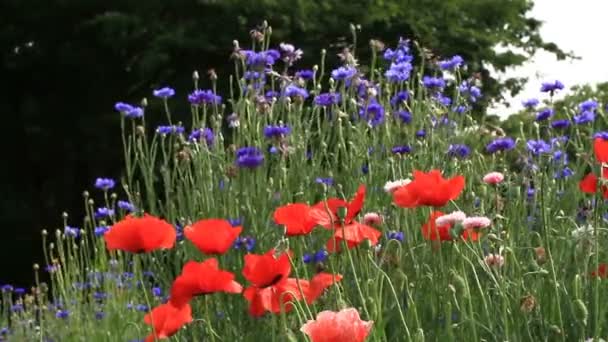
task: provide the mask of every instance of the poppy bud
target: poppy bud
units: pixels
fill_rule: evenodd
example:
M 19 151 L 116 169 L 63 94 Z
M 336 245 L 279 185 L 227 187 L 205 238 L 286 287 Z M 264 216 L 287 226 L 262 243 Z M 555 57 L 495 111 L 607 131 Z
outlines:
M 545 263 L 546 261 L 546 253 L 545 248 L 541 246 L 542 247 L 537 247 L 534 249 L 536 256 L 536 260 L 539 265 L 541 265 Z
M 534 311 L 537 306 L 537 302 L 535 297 L 533 295 L 529 294 L 525 296 L 520 300 L 520 310 L 525 313 L 529 313 L 533 311 Z
M 581 321 L 586 327 L 587 323 L 589 314 L 585 304 L 582 300 L 578 299 L 575 302 L 575 314 L 578 320 Z
M 193 71 L 192 77 L 194 81 L 198 81 L 200 78 L 198 71 L 194 70 L 196 71 Z

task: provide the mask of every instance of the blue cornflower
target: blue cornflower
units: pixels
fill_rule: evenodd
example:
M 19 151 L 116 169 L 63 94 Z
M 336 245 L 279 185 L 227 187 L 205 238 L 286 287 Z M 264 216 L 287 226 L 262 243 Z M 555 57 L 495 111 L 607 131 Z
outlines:
M 241 226 L 243 223 L 243 218 L 239 218 L 241 217 L 237 218 L 229 218 L 228 220 L 232 227 L 234 227 Z
M 608 131 L 599 131 L 601 132 L 596 132 L 593 136 L 594 139 L 599 138 L 606 140 L 608 140 Z
M 541 102 L 537 99 L 535 98 L 532 98 L 522 101 L 522 105 L 526 108 L 529 109 L 533 109 Z
M 249 168 L 254 168 L 260 166 L 264 160 L 264 156 L 260 149 L 256 147 L 241 147 L 236 152 L 236 165 L 240 167 Z
M 470 85 L 468 81 L 463 81 L 459 86 L 458 88 L 460 93 L 464 96 L 468 95 L 471 102 L 475 102 L 482 96 L 481 91 L 479 88 L 473 85 Z
M 244 237 L 239 237 L 235 240 L 234 247 L 235 249 L 239 249 L 244 248 L 247 252 L 251 252 L 254 249 L 256 242 L 255 238 L 248 236 Z
M 443 94 L 439 93 L 437 93 L 434 97 L 435 100 L 440 104 L 447 107 L 451 105 L 452 101 L 453 100 L 449 97 Z
M 515 146 L 515 142 L 512 138 L 508 137 L 501 137 L 503 138 L 498 138 L 494 140 L 487 145 L 486 146 L 486 151 L 489 153 L 495 153 L 499 151 L 505 151 L 513 149 Z
M 204 140 L 207 146 L 212 146 L 214 142 L 215 137 L 213 131 L 209 128 L 200 128 L 193 130 L 188 139 L 195 142 L 200 142 Z
M 393 146 L 391 150 L 393 154 L 406 154 L 411 152 L 411 147 L 407 145 L 402 145 L 404 146 Z
M 220 104 L 222 100 L 221 96 L 216 95 L 212 90 L 196 90 L 187 97 L 189 101 L 192 105 L 215 104 Z
M 115 110 L 124 113 L 126 113 L 132 110 L 133 108 L 133 106 L 129 104 L 122 102 L 117 102 L 114 106 Z
M 386 233 L 386 238 L 389 240 L 396 240 L 400 242 L 403 242 L 404 238 L 404 232 L 400 231 L 391 231 Z
M 324 178 L 322 177 L 317 177 L 315 180 L 315 182 L 319 184 L 323 184 L 328 186 L 332 186 L 334 182 L 333 178 L 329 177 Z
M 574 123 L 578 125 L 587 123 L 592 122 L 595 120 L 595 113 L 592 111 L 586 111 L 582 112 L 578 115 L 574 116 L 573 119 Z
M 313 78 L 314 76 L 314 71 L 312 70 L 300 70 L 295 73 L 295 76 L 305 80 L 309 80 Z
M 267 139 L 268 138 L 278 138 L 289 135 L 291 133 L 291 129 L 289 126 L 283 125 L 269 125 L 264 128 L 263 132 Z
M 246 71 L 243 76 L 245 80 L 262 80 L 265 78 L 265 74 L 263 72 L 253 71 Z
M 369 165 L 367 164 L 363 164 L 361 168 L 361 172 L 365 175 L 367 175 L 369 172 Z
M 80 229 L 76 227 L 74 227 L 66 226 L 64 229 L 64 235 L 76 238 L 80 236 Z
M 559 137 L 554 137 L 550 139 L 550 142 L 552 147 L 561 146 L 565 146 L 565 145 L 568 141 L 568 136 L 557 136 Z
M 400 104 L 401 104 L 408 100 L 410 96 L 409 92 L 407 91 L 400 91 L 393 96 L 390 101 L 392 107 L 394 108 L 398 108 Z
M 279 153 L 279 149 L 278 148 L 274 146 L 270 146 L 268 149 L 268 152 L 272 154 L 276 154 Z
M 93 298 L 97 301 L 101 301 L 105 300 L 108 297 L 107 293 L 103 292 L 102 292 L 97 291 L 93 293 Z
M 119 208 L 128 212 L 132 212 L 136 210 L 135 206 L 131 203 L 127 201 L 118 200 L 117 205 Z
M 57 271 L 57 267 L 54 265 L 49 265 L 45 266 L 45 271 L 48 273 L 53 273 Z
M 551 147 L 548 143 L 543 140 L 528 140 L 526 146 L 527 144 L 527 148 L 532 154 L 537 156 L 544 153 L 550 153 L 551 151 Z
M 101 320 L 105 317 L 105 313 L 102 311 L 96 311 L 95 313 L 95 317 L 97 320 Z
M 560 90 L 564 88 L 564 84 L 558 80 L 553 81 L 555 82 L 546 82 L 542 83 L 540 91 L 543 92 L 548 92 L 553 93 L 557 90 Z
M 598 102 L 594 100 L 589 99 L 579 104 L 579 108 L 581 112 L 589 111 L 593 111 L 597 109 L 598 107 Z
M 339 93 L 333 92 L 329 92 L 327 93 L 322 93 L 318 95 L 314 98 L 314 104 L 318 106 L 328 107 L 332 105 L 332 104 L 336 104 L 340 103 L 341 99 L 341 97 Z
M 157 127 L 156 132 L 158 134 L 160 134 L 164 136 L 166 135 L 173 134 L 183 134 L 185 131 L 184 127 L 180 126 L 172 125 L 162 125 Z
M 445 86 L 446 84 L 444 79 L 440 77 L 423 76 L 423 85 L 427 88 L 431 89 L 432 90 L 442 90 Z
M 407 81 L 413 68 L 409 62 L 402 62 L 398 63 L 392 63 L 389 69 L 385 72 L 385 76 L 390 82 L 397 83 Z
M 365 108 L 361 108 L 359 113 L 362 118 L 366 120 L 372 127 L 376 127 L 384 121 L 384 107 L 376 101 L 371 101 L 373 102 L 368 103 Z
M 411 123 L 412 119 L 412 115 L 409 111 L 403 110 L 397 110 L 399 111 L 394 112 L 395 117 L 399 119 L 402 123 L 407 124 Z
M 562 162 L 563 164 L 567 164 L 568 160 L 568 157 L 566 153 L 563 152 L 565 151 L 559 150 L 553 152 L 552 158 L 554 162 Z
M 269 101 L 270 101 L 274 98 L 278 98 L 280 96 L 279 92 L 273 90 L 269 90 L 264 94 L 264 98 Z
M 463 65 L 464 61 L 462 57 L 458 55 L 455 55 L 449 59 L 438 61 L 438 66 L 443 70 L 447 70 L 451 71 L 456 69 Z
M 167 87 L 162 87 L 164 88 L 158 89 L 153 91 L 153 95 L 156 97 L 163 98 L 167 98 L 171 97 L 175 95 L 175 90 L 171 88 Z
M 176 241 L 178 242 L 183 241 L 184 237 L 184 233 L 183 228 L 181 225 L 177 224 L 173 227 L 175 227 L 176 233 Z
M 419 138 L 423 138 L 426 137 L 426 130 L 422 129 L 421 129 L 417 131 L 416 130 L 415 136 Z
M 95 213 L 94 215 L 96 219 L 101 219 L 110 217 L 114 216 L 114 210 L 106 207 L 101 207 L 97 208 Z
M 144 304 L 139 304 L 135 306 L 135 309 L 138 311 L 144 312 L 148 312 L 149 310 L 148 306 Z
M 115 104 L 114 109 L 122 113 L 125 117 L 130 118 L 139 118 L 143 116 L 143 109 L 140 107 L 130 105 L 122 102 L 119 102 Z
M 447 155 L 450 157 L 455 158 L 453 157 L 460 158 L 465 158 L 469 156 L 471 152 L 470 148 L 467 145 L 463 144 L 450 144 L 448 148 Z
M 302 258 L 303 262 L 307 264 L 317 264 L 322 263 L 327 260 L 327 258 L 329 254 L 325 249 L 322 249 L 312 254 L 308 253 L 305 253 Z
M 153 287 L 151 291 L 152 291 L 153 296 L 157 297 L 161 297 L 162 295 L 162 289 L 159 287 Z
M 107 178 L 97 178 L 95 182 L 95 187 L 102 190 L 106 191 L 111 189 L 115 187 L 115 182 L 113 179 Z
M 566 119 L 561 119 L 563 120 L 555 120 L 551 122 L 551 127 L 555 129 L 564 129 L 569 127 L 571 123 L 570 124 L 570 120 Z
M 280 52 L 274 49 L 270 49 L 265 51 L 256 52 L 249 50 L 241 50 L 241 52 L 245 57 L 245 61 L 248 66 L 258 68 L 263 68 L 267 66 L 274 65 L 276 61 L 280 58 Z
M 15 289 L 14 288 L 12 285 L 8 284 L 1 286 L 1 291 L 4 292 L 11 292 Z
M 469 111 L 469 107 L 468 107 L 464 105 L 458 105 L 460 106 L 453 107 L 452 111 L 458 114 L 461 114 L 466 112 Z
M 24 308 L 22 304 L 16 304 L 12 305 L 10 310 L 12 311 L 10 312 L 22 312 Z
M 548 119 L 553 116 L 554 112 L 554 110 L 550 108 L 545 108 L 537 113 L 536 116 L 535 120 L 538 121 L 543 121 Z
M 565 167 L 559 171 L 555 172 L 554 177 L 556 179 L 564 179 L 572 176 L 574 173 L 569 167 Z
M 70 312 L 67 310 L 58 310 L 56 313 L 56 318 L 67 319 L 69 316 Z
M 284 95 L 288 97 L 299 97 L 303 99 L 307 99 L 309 95 L 307 90 L 303 88 L 297 86 L 293 84 L 289 84 L 291 85 L 286 86 L 284 90 Z
M 346 80 L 350 79 L 354 76 L 355 76 L 357 72 L 356 68 L 350 66 L 346 67 L 343 66 L 336 69 L 335 69 L 331 72 L 331 76 L 334 80 L 338 81 L 339 80 Z
M 25 294 L 26 293 L 26 289 L 24 288 L 16 288 L 15 287 L 14 292 L 17 296 L 21 296 Z

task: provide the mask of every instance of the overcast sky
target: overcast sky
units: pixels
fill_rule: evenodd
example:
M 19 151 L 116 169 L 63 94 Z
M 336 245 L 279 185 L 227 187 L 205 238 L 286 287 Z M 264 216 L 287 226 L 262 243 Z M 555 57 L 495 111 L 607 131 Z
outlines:
M 529 82 L 523 92 L 509 101 L 513 105 L 509 108 L 500 107 L 489 111 L 502 117 L 518 111 L 521 107 L 520 103 L 523 99 L 540 96 L 539 89 L 542 82 L 558 79 L 564 83 L 566 88 L 577 84 L 607 82 L 608 78 L 608 27 L 605 20 L 608 13 L 608 0 L 535 0 L 531 16 L 544 22 L 540 31 L 543 38 L 547 41 L 554 42 L 565 51 L 572 51 L 582 59 L 573 61 L 557 61 L 555 57 L 548 53 L 539 52 L 532 61 L 523 66 L 507 72 L 506 76 L 525 76 L 529 78 Z

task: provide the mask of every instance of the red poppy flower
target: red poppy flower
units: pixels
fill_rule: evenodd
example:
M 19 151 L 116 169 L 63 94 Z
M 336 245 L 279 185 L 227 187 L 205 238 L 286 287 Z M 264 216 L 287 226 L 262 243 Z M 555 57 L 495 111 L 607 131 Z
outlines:
M 133 253 L 149 252 L 159 249 L 168 249 L 174 246 L 176 239 L 176 231 L 173 226 L 165 221 L 153 216 L 147 214 L 142 217 L 136 217 L 129 215 L 122 220 L 114 224 L 104 236 L 107 250 L 121 250 Z
M 265 312 L 280 313 L 282 308 L 286 313 L 292 310 L 291 302 L 305 299 L 310 303 L 320 296 L 324 289 L 341 279 L 341 275 L 329 276 L 325 275 L 316 277 L 311 281 L 293 278 L 288 278 L 291 269 L 288 254 L 284 253 L 277 257 L 274 256 L 274 249 L 263 255 L 250 254 L 245 256 L 245 265 L 243 269 L 243 275 L 252 285 L 245 290 L 243 295 L 250 304 L 249 309 L 250 314 L 255 317 L 262 316 Z
M 357 310 L 353 308 L 348 308 L 337 312 L 327 311 L 323 311 L 318 314 L 316 320 L 310 320 L 302 326 L 300 330 L 310 338 L 312 342 L 364 342 L 371 330 L 373 325 L 373 321 L 362 321 Z
M 162 304 L 156 307 L 149 313 L 144 316 L 144 323 L 153 327 L 154 332 L 146 337 L 146 342 L 151 342 L 155 341 L 155 334 L 158 339 L 168 338 L 173 335 L 186 324 L 192 322 L 192 312 L 189 304 L 185 304 L 181 306 L 175 306 L 170 303 Z
M 397 206 L 408 208 L 413 208 L 423 206 L 441 207 L 451 200 L 455 200 L 459 196 L 463 189 L 465 184 L 465 178 L 462 176 L 457 176 L 450 179 L 444 179 L 439 170 L 432 170 L 427 173 L 416 170 L 413 173 L 413 180 L 408 184 L 397 189 L 393 194 L 394 201 Z
M 594 141 L 594 149 L 596 160 L 597 162 L 602 163 L 608 163 L 608 141 L 598 137 Z
M 217 292 L 238 293 L 242 293 L 242 286 L 234 280 L 234 274 L 228 271 L 220 270 L 217 259 L 211 258 L 199 263 L 194 261 L 190 261 L 185 264 L 181 273 L 173 282 L 170 293 L 170 300 L 174 305 L 179 306 L 188 302 L 195 296 L 209 294 Z
M 342 240 L 346 241 L 347 247 L 351 249 L 357 246 L 365 240 L 369 240 L 372 245 L 376 245 L 382 233 L 374 228 L 357 222 L 353 222 L 350 224 L 336 229 L 332 238 L 326 243 L 326 249 L 330 252 L 340 252 L 342 245 Z
M 598 189 L 598 177 L 593 173 L 588 173 L 579 183 L 579 188 L 582 192 L 592 194 L 596 193 Z M 602 185 L 600 190 L 601 190 L 604 198 L 608 200 L 608 186 Z M 602 168 L 602 172 L 603 174 L 601 178 L 608 179 L 608 168 Z
M 294 203 L 279 207 L 276 209 L 273 216 L 276 224 L 283 225 L 285 226 L 287 236 L 308 235 L 317 224 L 315 219 L 311 214 L 312 209 L 309 205 L 302 203 Z
M 224 254 L 230 249 L 242 230 L 242 226 L 233 227 L 228 220 L 214 219 L 206 219 L 204 220 L 200 220 L 189 226 L 185 227 L 184 232 L 185 237 L 191 241 L 202 253 L 210 255 L 211 254 Z
M 452 224 L 449 223 L 439 226 L 436 223 L 436 219 L 444 215 L 444 213 L 440 211 L 433 211 L 429 217 L 428 222 L 424 224 L 421 228 L 422 235 L 426 240 L 437 241 L 450 241 L 454 240 L 451 234 Z M 481 234 L 473 228 L 463 229 L 461 236 L 463 240 L 478 241 Z
M 596 277 L 602 278 L 603 279 L 607 277 L 608 275 L 608 264 L 602 263 L 600 265 L 599 263 L 597 270 L 592 272 L 591 273 L 591 277 L 595 278 Z
M 360 185 L 354 197 L 351 201 L 347 202 L 341 199 L 335 198 L 330 198 L 325 201 L 319 202 L 312 207 L 311 215 L 318 224 L 328 229 L 335 229 L 340 226 L 339 215 L 339 208 L 346 208 L 346 213 L 342 223 L 347 225 L 353 222 L 355 217 L 360 213 L 364 203 L 366 193 L 366 189 L 364 185 Z

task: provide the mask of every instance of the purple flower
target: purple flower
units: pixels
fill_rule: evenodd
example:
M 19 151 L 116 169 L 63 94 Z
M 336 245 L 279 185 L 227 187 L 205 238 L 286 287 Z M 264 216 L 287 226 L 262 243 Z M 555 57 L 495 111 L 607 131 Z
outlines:
M 246 71 L 243 76 L 245 80 L 261 80 L 265 79 L 265 75 L 263 72 L 253 71 Z
M 188 140 L 195 142 L 201 142 L 204 140 L 207 146 L 212 146 L 214 142 L 214 138 L 215 138 L 213 131 L 209 128 L 200 128 L 192 131 L 192 132 L 189 136 Z
M 446 84 L 444 79 L 440 77 L 436 77 L 424 76 L 423 79 L 423 85 L 427 88 L 433 90 L 442 90 L 445 86 Z
M 234 227 L 241 226 L 243 223 L 243 219 L 239 217 L 240 218 L 229 218 L 228 220 L 231 226 Z
M 65 226 L 64 231 L 64 235 L 67 236 L 76 238 L 80 236 L 80 229 L 76 227 Z
M 297 86 L 293 84 L 291 84 L 284 88 L 284 95 L 288 97 L 300 97 L 304 99 L 308 98 L 309 95 L 307 90 L 303 88 Z
M 120 112 L 127 118 L 138 118 L 143 117 L 144 113 L 142 108 L 140 107 L 130 105 L 122 102 L 119 102 L 115 104 L 115 109 Z
M 110 228 L 109 226 L 97 226 L 99 227 L 95 227 L 94 232 L 95 236 L 100 237 L 104 235 Z
M 426 130 L 422 129 L 421 129 L 417 131 L 416 130 L 415 136 L 419 138 L 423 138 L 426 137 Z
M 359 113 L 361 117 L 365 120 L 373 127 L 375 127 L 384 122 L 384 107 L 377 102 L 373 101 L 369 103 L 368 102 L 366 108 L 361 108 Z
M 550 92 L 552 95 L 556 90 L 560 90 L 564 88 L 564 84 L 558 80 L 553 81 L 555 82 L 546 82 L 542 83 L 540 91 L 543 92 Z
M 158 134 L 160 134 L 164 136 L 166 135 L 175 134 L 180 134 L 184 133 L 185 129 L 181 126 L 172 125 L 168 126 L 162 125 L 157 127 L 156 132 Z
M 192 105 L 215 104 L 221 104 L 222 98 L 214 93 L 212 90 L 196 90 L 187 97 L 189 101 Z
M 546 120 L 551 117 L 552 117 L 554 113 L 553 109 L 549 108 L 545 108 L 537 113 L 536 116 L 535 120 L 538 121 L 542 121 Z
M 570 122 L 569 120 L 565 119 L 561 120 L 555 120 L 551 122 L 551 127 L 555 129 L 564 129 L 569 127 L 571 123 Z
M 121 102 L 117 102 L 114 107 L 116 111 L 123 112 L 121 113 L 126 113 L 130 111 L 134 108 L 132 105 L 125 103 Z
M 335 80 L 337 81 L 342 80 L 348 80 L 355 76 L 357 72 L 357 70 L 353 67 L 348 66 L 346 67 L 343 66 L 333 70 L 331 73 L 331 77 Z
M 397 93 L 391 98 L 390 104 L 391 103 L 392 108 L 397 108 L 403 103 L 408 100 L 410 95 L 408 91 L 401 91 Z
M 534 98 L 532 98 L 522 101 L 522 105 L 526 108 L 529 109 L 533 109 L 540 103 L 538 99 Z
M 471 152 L 469 147 L 467 145 L 461 144 L 450 144 L 448 148 L 447 154 L 449 157 L 456 158 L 465 158 L 469 156 Z
M 296 61 L 302 58 L 303 52 L 301 49 L 296 49 L 292 44 L 280 43 L 279 47 L 282 53 L 282 60 L 289 65 L 291 65 Z
M 97 178 L 95 182 L 95 187 L 102 190 L 106 191 L 111 189 L 115 187 L 115 182 L 113 179 L 107 178 Z
M 574 123 L 578 125 L 587 123 L 592 122 L 595 120 L 595 113 L 592 111 L 585 111 L 573 117 L 573 119 Z
M 513 149 L 515 146 L 515 142 L 512 138 L 508 137 L 501 137 L 503 138 L 498 138 L 494 140 L 487 145 L 486 146 L 486 151 L 491 154 L 495 153 L 499 151 L 505 151 Z
M 453 111 L 454 112 L 460 114 L 467 112 L 469 109 L 469 107 L 462 105 L 458 105 L 460 106 L 457 106 L 452 109 Z
M 136 210 L 135 206 L 131 203 L 127 201 L 118 200 L 120 201 L 117 202 L 117 206 L 121 209 L 127 212 L 132 212 Z
M 445 94 L 437 93 L 434 97 L 435 100 L 439 103 L 446 107 L 451 105 L 452 101 L 450 97 L 443 95 Z
M 254 168 L 260 166 L 264 160 L 264 156 L 262 152 L 256 147 L 241 147 L 236 152 L 236 165 L 243 168 Z
M 458 88 L 460 93 L 464 96 L 468 96 L 471 102 L 475 102 L 482 96 L 481 91 L 477 86 L 471 85 L 467 81 L 463 81 L 459 86 Z
M 592 111 L 596 110 L 598 107 L 598 102 L 590 99 L 591 100 L 587 100 L 579 104 L 579 108 L 581 112 Z
M 114 210 L 106 207 L 101 207 L 97 208 L 95 213 L 94 215 L 96 219 L 100 219 L 107 218 L 114 216 Z
M 404 238 L 404 233 L 400 231 L 391 231 L 386 233 L 386 238 L 389 240 L 395 240 L 401 242 L 403 242 Z
M 245 56 L 245 61 L 247 65 L 251 67 L 256 68 L 262 69 L 268 66 L 274 65 L 276 61 L 280 58 L 280 54 L 278 50 L 270 49 L 266 51 L 255 52 L 250 50 L 243 50 L 239 51 Z
M 309 80 L 313 78 L 314 76 L 314 71 L 312 70 L 300 70 L 295 73 L 295 76 L 305 80 Z
M 267 139 L 268 138 L 278 138 L 289 135 L 291 133 L 291 129 L 289 126 L 281 125 L 269 125 L 264 128 L 263 132 Z
M 171 88 L 167 87 L 162 87 L 164 88 L 158 89 L 153 91 L 153 95 L 156 97 L 163 98 L 169 98 L 175 95 L 175 90 Z
M 239 237 L 235 240 L 234 247 L 235 249 L 239 249 L 244 248 L 247 252 L 251 252 L 254 248 L 256 243 L 256 239 L 250 236 L 246 236 L 244 237 Z
M 454 55 L 451 59 L 443 60 L 438 62 L 438 66 L 443 70 L 447 70 L 451 71 L 456 69 L 463 65 L 464 61 L 462 57 L 458 55 Z
M 341 99 L 341 97 L 339 93 L 334 92 L 331 92 L 327 93 L 322 93 L 316 96 L 314 100 L 315 105 L 319 106 L 328 107 L 334 104 L 336 104 L 340 103 Z
M 332 186 L 334 182 L 333 178 L 327 177 L 328 178 L 318 177 L 315 180 L 315 182 L 319 184 L 323 184 L 327 186 Z
M 407 81 L 413 68 L 409 62 L 402 62 L 398 63 L 392 63 L 389 69 L 385 72 L 385 76 L 390 82 L 397 83 Z
M 543 140 L 531 140 L 527 141 L 527 148 L 532 154 L 537 156 L 544 153 L 550 153 L 551 151 L 551 147 L 548 143 Z
M 56 318 L 67 319 L 69 316 L 69 311 L 65 310 L 60 310 L 56 312 Z
M 606 140 L 608 140 L 608 131 L 599 131 L 601 132 L 596 132 L 593 136 L 594 139 L 599 138 Z
M 391 150 L 393 154 L 397 154 L 401 155 L 402 154 L 406 154 L 411 152 L 411 147 L 407 145 L 403 145 L 401 146 L 394 146 Z
M 402 123 L 407 124 L 411 123 L 412 119 L 412 116 L 410 112 L 405 110 L 399 110 L 394 113 L 394 114 L 396 118 L 400 119 Z

